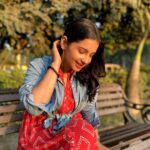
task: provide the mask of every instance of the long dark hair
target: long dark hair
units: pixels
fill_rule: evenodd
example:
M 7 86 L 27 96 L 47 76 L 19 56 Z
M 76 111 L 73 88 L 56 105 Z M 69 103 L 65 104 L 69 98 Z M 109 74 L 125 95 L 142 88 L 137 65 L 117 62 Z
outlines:
M 99 46 L 91 61 L 91 63 L 89 64 L 84 68 L 78 72 L 77 73 L 77 78 L 81 84 L 87 86 L 88 101 L 91 103 L 96 93 L 96 91 L 99 85 L 98 78 L 104 76 L 105 76 L 105 72 L 104 57 L 104 46 L 101 40 L 100 35 L 97 28 L 96 29 L 96 25 L 89 20 L 87 19 L 81 18 L 83 19 L 79 19 L 72 22 L 67 25 L 65 30 L 64 35 L 67 36 L 68 42 L 68 43 L 77 42 L 86 39 L 93 39 L 99 41 Z

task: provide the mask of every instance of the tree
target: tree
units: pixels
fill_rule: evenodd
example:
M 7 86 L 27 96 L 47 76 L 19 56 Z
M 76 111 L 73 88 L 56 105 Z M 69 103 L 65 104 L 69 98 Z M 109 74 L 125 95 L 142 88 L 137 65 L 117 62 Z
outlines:
M 28 0 L 17 0 L 13 1 L 9 0 L 2 0 L 0 3 L 0 29 L 1 33 L 0 38 L 0 49 L 2 54 L 6 48 L 7 50 L 6 43 L 10 47 L 12 51 L 10 52 L 14 53 L 18 59 L 22 53 L 29 56 L 31 52 L 32 53 L 37 56 L 39 56 L 45 54 L 50 54 L 50 46 L 52 45 L 52 41 L 57 38 L 63 33 L 64 21 L 64 17 L 67 17 L 68 13 L 67 15 L 68 10 L 74 7 L 79 7 L 80 3 L 80 1 L 79 0 L 75 1 L 71 0 L 59 0 L 61 1 L 53 0 L 42 0 L 44 1 L 38 0 L 34 1 Z
M 142 52 L 144 47 L 145 42 L 149 43 L 150 33 L 149 35 L 150 29 L 150 2 L 145 0 L 141 1 L 135 0 L 123 0 L 125 1 L 119 0 L 114 1 L 110 0 L 103 0 L 103 5 L 104 3 L 106 9 L 109 5 L 109 9 L 103 19 L 104 20 L 103 27 L 106 32 L 104 37 L 105 41 L 108 41 L 107 47 L 112 50 L 112 54 L 119 50 L 124 49 L 128 49 L 135 48 L 137 49 L 136 54 L 131 67 L 128 74 L 127 85 L 126 83 L 127 94 L 129 99 L 134 102 L 140 103 L 139 89 L 140 73 L 140 68 Z
M 2 0 L 0 3 L 0 47 L 1 53 L 5 51 L 5 52 L 2 56 L 9 56 L 5 54 L 8 47 L 12 48 L 15 53 L 18 57 L 22 52 L 29 56 L 31 52 L 32 53 L 37 56 L 45 54 L 50 54 L 50 45 L 52 45 L 52 41 L 62 35 L 64 26 L 66 22 L 70 21 L 76 18 L 85 17 L 95 21 L 98 27 L 103 40 L 105 44 L 106 50 L 113 55 L 118 51 L 123 50 L 128 50 L 132 48 L 137 48 L 137 53 L 135 58 L 135 62 L 132 67 L 128 77 L 127 92 L 128 98 L 134 101 L 136 97 L 136 102 L 139 102 L 139 89 L 138 89 L 140 65 L 140 61 L 144 44 L 144 43 L 149 41 L 150 12 L 150 5 L 149 0 L 123 0 L 125 1 L 119 0 L 75 0 L 42 0 L 44 1 L 38 0 L 17 0 L 13 1 L 9 0 Z
M 138 44 L 137 49 L 135 57 L 133 61 L 133 63 L 130 70 L 128 75 L 127 86 L 127 94 L 130 100 L 140 103 L 141 102 L 140 97 L 140 90 L 139 86 L 140 78 L 140 69 L 142 53 L 144 48 L 144 46 L 150 32 L 150 10 L 149 10 L 145 7 L 145 3 L 138 4 L 138 1 L 134 1 L 135 4 L 133 6 L 137 15 L 138 17 L 139 15 L 138 21 L 139 19 L 139 23 L 141 30 L 140 28 L 141 33 L 140 35 L 141 39 L 137 41 L 139 41 L 139 46 Z M 131 111 L 135 114 L 138 112 L 133 111 L 135 112 Z M 131 5 L 131 2 L 128 3 Z
M 51 21 L 47 14 L 43 13 L 39 10 L 41 6 L 41 3 L 36 3 L 32 4 L 27 2 L 20 3 L 14 2 L 10 2 L 4 3 L 6 2 L 1 2 L 0 6 L 0 17 L 1 31 L 5 31 L 5 35 L 1 35 L 1 39 L 4 39 L 2 43 L 1 44 L 1 48 L 7 43 L 13 50 L 12 52 L 16 54 L 17 58 L 19 58 L 21 53 L 26 48 L 28 52 L 29 47 L 32 51 L 34 49 L 35 51 L 37 44 L 39 47 L 38 46 L 39 50 L 43 52 L 43 48 L 45 51 L 49 51 L 49 47 L 47 43 L 49 43 L 49 41 L 45 38 L 44 29 L 45 29 L 50 25 Z M 33 38 L 37 37 L 35 41 L 32 41 L 32 37 Z M 38 37 L 39 38 L 41 39 L 39 41 Z M 3 49 L 0 51 L 3 52 Z

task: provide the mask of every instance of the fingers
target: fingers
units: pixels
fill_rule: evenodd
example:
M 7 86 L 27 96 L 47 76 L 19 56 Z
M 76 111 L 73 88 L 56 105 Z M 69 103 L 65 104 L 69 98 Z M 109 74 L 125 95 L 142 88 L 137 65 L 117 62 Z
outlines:
M 53 49 L 58 49 L 58 47 L 60 44 L 60 40 L 55 40 L 57 41 L 54 41 L 53 45 Z
M 61 61 L 61 57 L 59 53 L 58 47 L 60 46 L 60 40 L 57 40 L 53 42 L 52 55 L 53 61 L 59 63 L 60 65 Z
M 55 40 L 57 41 L 54 41 L 53 46 L 53 50 L 52 48 L 53 55 L 61 55 L 60 50 L 60 40 Z
M 53 56 L 58 55 L 58 47 L 60 43 L 60 40 L 57 40 L 53 42 L 52 53 Z

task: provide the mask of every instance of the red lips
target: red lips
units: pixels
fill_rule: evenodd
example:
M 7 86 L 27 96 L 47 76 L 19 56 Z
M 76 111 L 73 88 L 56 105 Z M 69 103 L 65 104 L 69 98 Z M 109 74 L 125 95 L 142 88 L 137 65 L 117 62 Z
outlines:
M 77 62 L 76 63 L 79 68 L 82 68 L 84 65 Z

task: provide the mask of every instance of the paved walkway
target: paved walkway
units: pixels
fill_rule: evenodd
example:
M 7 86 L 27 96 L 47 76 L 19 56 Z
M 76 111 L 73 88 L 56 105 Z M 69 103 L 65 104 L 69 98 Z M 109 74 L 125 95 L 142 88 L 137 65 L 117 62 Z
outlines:
M 16 133 L 11 134 L 2 136 L 0 136 L 0 150 L 16 150 L 17 149 L 18 139 L 18 134 Z

